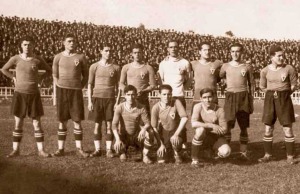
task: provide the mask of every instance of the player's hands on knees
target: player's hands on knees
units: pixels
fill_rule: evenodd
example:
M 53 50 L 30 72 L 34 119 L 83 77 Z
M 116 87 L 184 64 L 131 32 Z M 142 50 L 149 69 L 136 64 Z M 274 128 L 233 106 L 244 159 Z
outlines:
M 118 153 L 123 149 L 124 145 L 122 141 L 120 140 L 116 140 L 115 145 L 114 143 L 114 148 L 117 153 Z
M 142 127 L 141 130 L 138 135 L 138 141 L 142 141 L 146 136 L 146 129 Z
M 158 157 L 163 157 L 164 153 L 166 152 L 166 148 L 164 144 L 161 144 L 158 150 L 157 149 L 157 153 Z
M 93 103 L 88 103 L 88 109 L 89 111 L 93 111 Z
M 214 124 L 212 124 L 212 130 L 213 128 L 212 132 L 218 135 L 223 135 L 224 133 L 224 131 L 222 127 L 218 125 Z
M 179 136 L 177 135 L 173 135 L 170 139 L 171 143 L 175 146 L 178 146 L 179 144 Z

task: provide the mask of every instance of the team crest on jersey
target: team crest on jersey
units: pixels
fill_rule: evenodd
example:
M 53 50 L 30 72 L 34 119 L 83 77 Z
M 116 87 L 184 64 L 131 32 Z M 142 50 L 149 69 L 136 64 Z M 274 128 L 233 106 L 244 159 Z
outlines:
M 140 73 L 141 79 L 144 79 L 145 75 L 145 73 L 143 72 Z
M 211 74 L 214 74 L 215 70 L 215 68 L 210 68 Z
M 175 117 L 175 114 L 176 113 L 172 112 L 171 111 L 170 116 L 174 121 Z
M 110 72 L 110 77 L 113 77 L 114 75 L 114 71 L 112 69 Z
M 247 70 L 243 69 L 241 71 L 242 76 L 244 77 L 246 75 L 246 71 Z
M 75 66 L 78 66 L 79 62 L 79 60 L 77 59 L 74 60 Z
M 281 78 L 282 82 L 284 82 L 287 76 L 284 72 L 282 75 L 281 73 Z

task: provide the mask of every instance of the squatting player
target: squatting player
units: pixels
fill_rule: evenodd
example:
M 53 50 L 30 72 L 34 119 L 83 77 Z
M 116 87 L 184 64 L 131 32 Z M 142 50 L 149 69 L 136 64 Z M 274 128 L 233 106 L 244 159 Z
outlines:
M 133 58 L 133 62 L 128 64 L 124 65 L 121 71 L 120 82 L 120 87 L 123 91 L 126 85 L 130 85 L 134 86 L 137 90 L 137 101 L 145 106 L 149 114 L 150 112 L 150 107 L 148 97 L 148 93 L 154 89 L 156 85 L 155 82 L 155 74 L 153 68 L 149 65 L 144 63 L 143 60 L 143 48 L 142 46 L 138 44 L 134 44 L 132 47 L 132 52 L 131 54 Z
M 68 33 L 64 38 L 63 43 L 65 50 L 54 57 L 53 66 L 53 78 L 57 89 L 56 93 L 57 101 L 57 114 L 59 122 L 58 135 L 58 150 L 52 155 L 57 156 L 64 156 L 64 148 L 67 132 L 67 123 L 69 119 L 72 119 L 74 126 L 74 132 L 77 151 L 78 155 L 85 158 L 90 156 L 89 154 L 83 151 L 82 146 L 82 136 L 83 138 L 81 122 L 84 118 L 84 107 L 82 89 L 87 82 L 88 76 L 88 69 L 85 56 L 82 54 L 76 53 L 76 41 L 74 35 Z
M 177 99 L 180 100 L 184 107 L 186 108 L 185 94 L 184 93 L 185 87 L 190 87 L 191 75 L 191 67 L 189 61 L 179 56 L 179 46 L 177 41 L 175 40 L 170 40 L 168 43 L 168 47 L 167 49 L 169 54 L 159 65 L 159 69 L 158 71 L 162 84 L 167 84 L 171 86 L 173 90 L 172 94 L 173 98 L 173 99 Z M 186 148 L 187 137 L 186 132 L 186 128 L 184 128 L 182 136 L 183 138 L 183 148 Z
M 240 153 L 241 151 L 240 160 L 250 160 L 248 153 L 247 155 L 248 134 L 247 129 L 250 125 L 250 115 L 253 111 L 253 94 L 255 85 L 252 70 L 252 66 L 248 64 L 242 62 L 243 47 L 240 43 L 235 43 L 230 46 L 230 51 L 232 59 L 233 60 L 228 63 L 223 64 L 220 71 L 220 78 L 226 78 L 227 87 L 227 91 L 225 95 L 225 103 L 224 107 L 225 113 L 225 117 L 228 123 L 228 132 L 225 136 L 229 143 L 231 140 L 231 129 L 233 129 L 235 125 L 235 121 L 237 120 L 241 131 L 240 134 Z
M 188 119 L 186 111 L 182 104 L 178 99 L 172 100 L 172 87 L 169 85 L 161 85 L 159 89 L 160 97 L 160 101 L 155 104 L 152 109 L 151 120 L 151 124 L 154 130 L 159 132 L 163 144 L 158 151 L 158 163 L 165 163 L 166 160 L 168 160 L 167 153 L 173 150 L 174 152 L 175 162 L 178 164 L 182 163 L 182 159 L 180 153 L 182 146 L 182 131 L 184 128 Z
M 211 44 L 208 42 L 204 42 L 200 44 L 199 48 L 200 60 L 192 61 L 191 64 L 194 76 L 194 82 L 195 80 L 194 89 L 193 105 L 199 102 L 200 100 L 200 95 L 199 97 L 200 91 L 204 88 L 210 88 L 215 92 L 214 95 L 214 99 L 216 103 L 218 102 L 217 97 L 217 84 L 220 80 L 219 75 L 220 69 L 222 65 L 222 62 L 218 60 L 212 61 L 211 56 Z
M 227 131 L 227 123 L 225 119 L 224 109 L 219 107 L 218 105 L 214 103 L 214 90 L 208 88 L 204 88 L 199 92 L 200 96 L 200 102 L 194 106 L 191 121 L 192 126 L 195 130 L 195 134 L 192 141 L 192 165 L 197 167 L 204 166 L 201 162 L 200 150 L 204 147 L 214 150 L 220 158 L 224 158 L 229 156 L 231 152 L 230 146 L 228 144 L 224 136 Z
M 112 128 L 115 139 L 115 145 L 114 145 L 116 152 L 120 154 L 120 161 L 126 161 L 127 157 L 126 153 L 129 146 L 133 146 L 143 148 L 142 154 L 144 163 L 149 164 L 154 163 L 148 156 L 149 151 L 152 145 L 153 135 L 154 134 L 158 142 L 161 142 L 159 136 L 155 134 L 150 126 L 150 120 L 147 112 L 144 106 L 140 104 L 136 101 L 137 91 L 135 87 L 131 85 L 127 85 L 124 89 L 124 93 L 125 101 L 117 106 L 115 110 L 113 119 L 112 124 Z M 120 122 L 121 127 L 118 131 L 119 122 Z M 141 121 L 143 122 L 144 126 L 140 126 Z
M 264 157 L 257 160 L 260 162 L 268 162 L 272 160 L 272 149 L 273 137 L 274 125 L 277 118 L 282 126 L 285 136 L 285 144 L 287 156 L 287 162 L 290 164 L 294 164 L 294 142 L 295 140 L 292 128 L 292 123 L 295 122 L 294 110 L 292 102 L 290 95 L 296 90 L 297 86 L 297 74 L 293 66 L 284 64 L 284 54 L 283 50 L 280 46 L 276 45 L 272 45 L 269 50 L 269 54 L 271 58 L 271 64 L 262 69 L 260 76 L 260 88 L 267 93 L 265 95 L 264 105 L 264 109 L 263 114 L 262 121 L 265 125 L 265 132 L 263 140 L 264 144 L 265 153 Z
M 95 151 L 89 156 L 94 157 L 101 156 L 100 143 L 102 137 L 101 128 L 102 121 L 106 121 L 106 150 L 107 148 L 106 156 L 110 158 L 113 157 L 112 146 L 113 135 L 111 129 L 111 124 L 113 117 L 113 111 L 116 104 L 115 96 L 115 92 L 118 87 L 118 83 L 120 71 L 120 67 L 111 63 L 110 61 L 111 51 L 111 45 L 105 43 L 100 46 L 101 58 L 97 63 L 92 64 L 89 70 L 88 91 L 88 108 L 90 112 L 89 117 L 95 121 L 94 138 Z
M 28 115 L 32 120 L 34 129 L 34 133 L 37 144 L 39 156 L 47 157 L 52 156 L 44 151 L 44 133 L 41 124 L 40 118 L 44 115 L 38 84 L 39 77 L 38 76 L 38 70 L 42 69 L 46 70 L 48 75 L 51 74 L 51 69 L 41 57 L 34 55 L 34 40 L 29 36 L 21 38 L 20 43 L 21 54 L 11 57 L 7 63 L 3 66 L 2 70 L 3 74 L 10 78 L 14 80 L 15 86 L 15 90 L 13 98 L 11 111 L 15 118 L 15 128 L 13 132 L 13 151 L 6 157 L 14 157 L 19 155 L 20 145 L 23 133 L 23 128 L 24 118 Z M 9 72 L 10 68 L 15 68 L 16 72 L 15 75 Z

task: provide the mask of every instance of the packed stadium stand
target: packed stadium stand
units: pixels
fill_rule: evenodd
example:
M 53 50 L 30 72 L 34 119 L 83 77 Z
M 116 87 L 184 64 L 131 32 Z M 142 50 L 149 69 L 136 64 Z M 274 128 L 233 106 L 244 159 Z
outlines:
M 258 77 L 261 69 L 269 63 L 267 51 L 270 45 L 275 43 L 279 43 L 284 47 L 286 63 L 293 65 L 298 71 L 300 70 L 299 61 L 299 42 L 292 40 L 272 41 L 264 39 L 231 38 L 225 37 L 216 37 L 209 35 L 203 35 L 192 33 L 185 33 L 172 30 L 162 30 L 158 29 L 152 30 L 122 26 L 117 26 L 97 25 L 90 23 L 54 21 L 41 20 L 32 18 L 8 17 L 0 15 L 0 68 L 12 56 L 18 53 L 18 40 L 24 35 L 30 35 L 34 37 L 36 41 L 35 53 L 40 55 L 51 65 L 54 55 L 62 50 L 62 36 L 67 33 L 72 33 L 77 36 L 79 43 L 78 51 L 86 54 L 90 65 L 100 59 L 99 47 L 102 42 L 108 42 L 112 44 L 113 50 L 113 59 L 114 63 L 122 66 L 130 61 L 130 48 L 133 43 L 140 43 L 145 47 L 144 54 L 146 61 L 157 70 L 159 62 L 167 55 L 166 44 L 168 40 L 173 39 L 179 40 L 181 56 L 191 61 L 199 58 L 197 47 L 200 42 L 207 41 L 211 42 L 213 48 L 213 57 L 227 63 L 230 59 L 229 46 L 233 41 L 242 43 L 245 47 L 245 51 L 244 59 L 253 65 L 256 77 Z M 4 75 L 0 74 L 0 87 L 7 86 L 11 86 L 12 82 L 5 77 Z M 49 87 L 52 83 L 51 78 L 44 80 L 41 87 Z

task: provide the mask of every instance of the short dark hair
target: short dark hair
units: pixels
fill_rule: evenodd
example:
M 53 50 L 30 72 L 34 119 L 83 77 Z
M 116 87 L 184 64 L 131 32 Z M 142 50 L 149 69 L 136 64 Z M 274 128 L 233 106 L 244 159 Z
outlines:
M 133 49 L 138 49 L 143 50 L 143 46 L 140 44 L 133 44 L 131 47 L 131 51 L 133 51 Z
M 63 40 L 64 42 L 67 38 L 71 38 L 76 39 L 75 35 L 70 33 L 68 33 L 64 35 Z
M 271 45 L 269 49 L 269 54 L 270 56 L 274 56 L 276 52 L 283 51 L 283 49 L 278 45 Z
M 24 37 L 20 38 L 19 43 L 20 46 L 23 42 L 24 41 L 28 41 L 34 43 L 35 43 L 35 42 L 32 36 L 31 36 L 25 35 L 27 36 L 22 36 Z
M 232 43 L 229 48 L 231 49 L 233 47 L 240 47 L 242 52 L 244 51 L 244 49 L 243 45 L 237 42 L 233 43 Z
M 106 42 L 105 42 L 101 44 L 100 45 L 100 50 L 102 50 L 106 47 L 112 48 L 111 44 Z
M 204 45 L 208 45 L 211 49 L 211 46 L 212 48 L 211 43 L 207 42 L 201 42 L 198 48 L 200 50 L 202 50 L 202 46 Z
M 179 41 L 174 39 L 170 39 L 169 41 L 168 39 L 167 46 L 168 47 L 170 46 L 168 45 L 172 42 L 176 42 L 179 47 Z
M 124 94 L 129 93 L 127 92 L 132 91 L 136 93 L 137 93 L 137 89 L 132 85 L 128 85 L 126 86 L 125 86 L 124 90 Z
M 200 90 L 200 97 L 204 96 L 202 95 L 206 93 L 212 93 L 210 94 L 214 95 L 214 91 L 212 89 L 208 88 L 202 88 L 204 89 Z
M 161 93 L 161 91 L 165 89 L 165 90 L 169 90 L 171 93 L 173 90 L 171 86 L 167 84 L 164 84 L 160 86 L 159 89 L 159 93 Z

